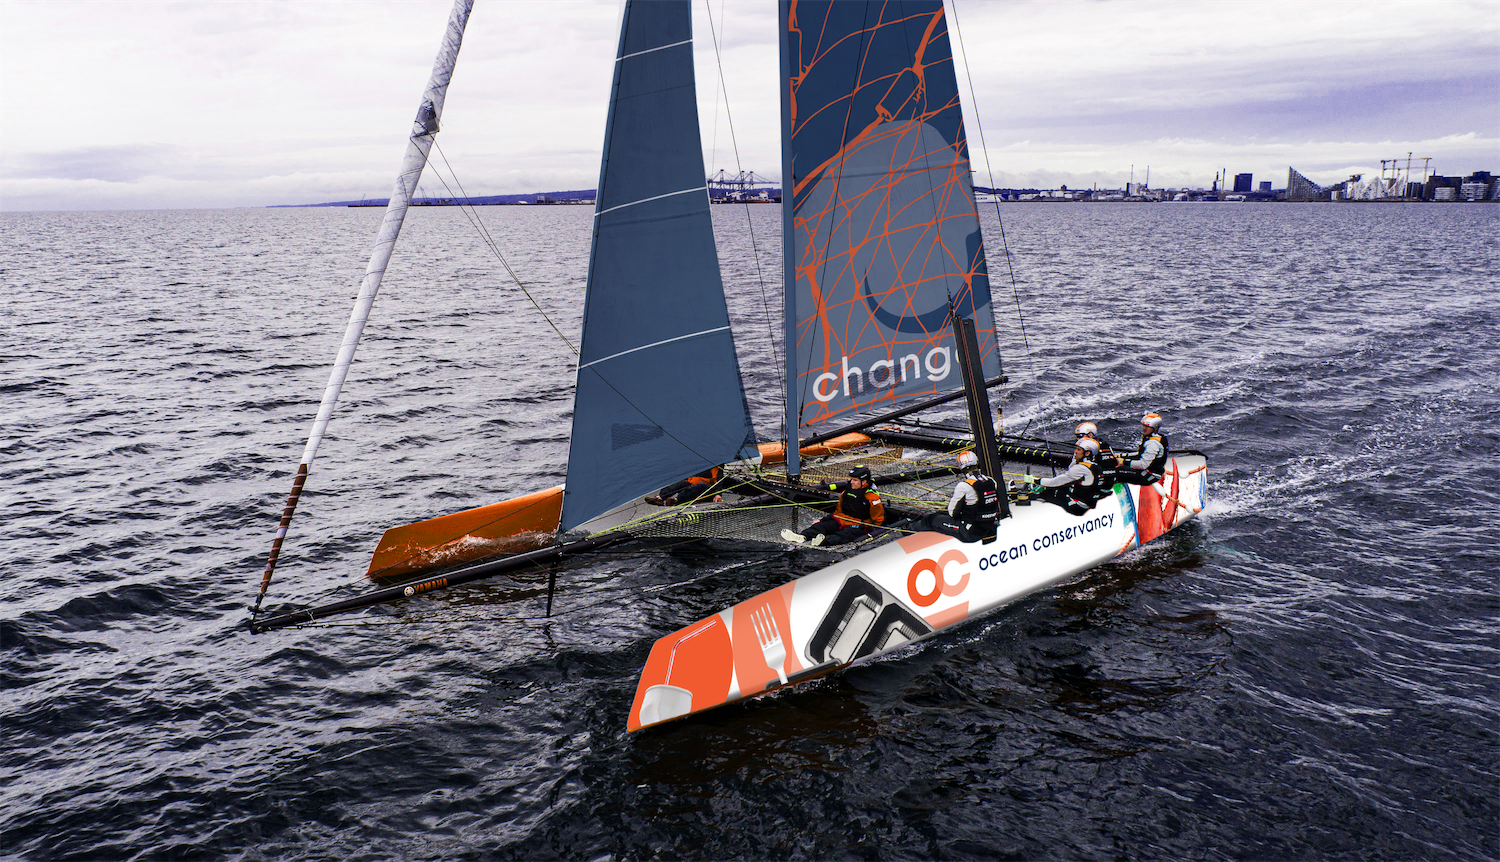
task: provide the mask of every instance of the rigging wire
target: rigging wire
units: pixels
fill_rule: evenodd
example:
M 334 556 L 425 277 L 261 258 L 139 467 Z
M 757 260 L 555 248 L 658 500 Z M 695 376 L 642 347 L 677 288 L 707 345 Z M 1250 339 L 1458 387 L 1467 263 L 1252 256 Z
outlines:
M 926 498 L 897 493 L 894 487 L 884 492 L 884 496 L 906 508 L 923 509 L 942 506 L 943 489 L 920 481 L 896 483 L 913 487 L 920 493 L 926 493 Z M 600 551 L 578 556 L 567 562 L 542 563 L 514 574 L 536 574 L 549 567 L 556 567 L 560 573 L 603 560 L 635 558 L 639 551 Z M 779 509 L 824 513 L 820 506 L 828 501 L 798 501 L 775 492 L 768 495 L 780 502 L 748 507 L 736 507 L 735 511 L 765 511 Z M 646 534 L 638 537 L 666 550 L 698 543 L 709 537 L 702 535 L 678 536 Z M 299 607 L 281 607 L 275 613 L 293 613 L 321 603 L 339 595 L 347 595 L 353 584 L 347 582 L 335 585 L 312 597 Z M 657 518 L 646 517 L 622 525 L 615 529 L 628 530 L 662 520 L 675 519 L 682 516 L 682 510 L 691 503 L 663 509 Z M 310 621 L 300 625 L 315 626 L 330 626 L 372 624 L 398 624 L 403 620 L 362 620 L 355 622 Z M 776 548 L 763 550 L 740 550 L 738 554 L 762 559 L 785 554 L 789 549 Z M 914 531 L 909 522 L 899 521 L 882 527 L 884 533 L 910 533 Z M 492 619 L 523 622 L 528 620 L 508 615 Z M 869 542 L 862 542 L 851 546 L 850 550 L 865 547 Z M 723 490 L 728 491 L 741 486 L 737 484 Z M 741 483 L 753 480 L 742 478 Z M 582 610 L 593 605 L 573 609 Z
M 561 331 L 555 323 L 516 276 L 479 220 L 476 212 L 470 219 L 486 242 L 505 267 L 518 286 L 569 348 L 581 360 L 581 352 Z M 621 391 L 601 372 L 594 371 L 597 377 L 626 403 L 662 430 L 665 435 L 699 458 L 705 463 L 712 464 L 717 462 L 670 431 L 661 423 L 655 421 L 647 410 L 643 409 Z M 462 196 L 468 207 L 474 208 L 445 155 L 439 147 L 438 151 L 450 173 L 454 175 L 454 184 L 458 185 Z M 457 199 L 461 195 L 453 195 L 452 190 L 440 173 L 434 167 L 434 172 L 444 184 L 451 196 Z
M 720 67 L 719 86 L 715 88 L 715 101 L 713 111 L 713 121 L 710 150 L 710 162 L 717 162 L 717 127 L 719 100 L 722 91 L 727 102 L 727 92 L 724 88 L 722 69 Z M 705 8 L 709 19 L 711 35 L 713 37 L 716 55 L 719 49 L 718 37 L 713 28 L 713 15 L 711 5 L 711 0 L 704 0 Z M 723 0 L 721 0 L 721 18 L 723 15 Z
M 1041 399 L 1034 358 L 1029 343 L 1010 251 L 998 200 L 994 198 L 993 202 L 1002 240 L 1002 246 L 1017 312 L 1018 322 L 1033 383 L 1033 396 L 1039 408 Z M 959 46 L 960 55 L 963 59 L 966 78 L 970 92 L 970 99 L 985 161 L 986 174 L 993 197 L 995 187 L 991 162 L 989 156 L 971 73 L 957 12 L 957 0 L 949 0 L 952 4 L 954 30 Z M 1033 421 L 1029 420 L 1020 433 L 1024 435 Z
M 522 291 L 554 331 L 575 355 L 581 356 L 579 349 L 562 333 L 560 329 L 518 277 L 477 214 L 477 210 L 440 147 L 437 147 L 439 154 L 448 170 L 453 176 L 453 183 L 459 188 L 459 194 L 454 194 L 453 189 L 441 173 L 434 170 L 434 174 L 438 177 L 451 197 L 455 199 L 462 198 L 464 203 L 460 208 L 490 250 L 500 262 L 513 281 Z M 775 346 L 774 329 L 771 325 L 768 301 L 765 292 L 765 283 L 760 264 L 758 249 L 748 203 L 745 209 L 757 271 L 757 277 L 761 288 L 763 307 L 766 314 L 772 353 L 776 355 Z M 718 65 L 721 88 L 724 84 L 721 49 L 718 32 L 714 29 L 712 9 L 708 6 L 709 21 L 715 49 L 716 61 Z M 730 134 L 735 153 L 737 167 L 742 168 L 727 97 L 727 88 L 725 88 L 726 105 L 725 110 L 728 117 Z M 689 451 L 704 457 L 692 447 L 669 432 L 665 433 Z M 600 379 L 628 403 L 632 403 L 601 374 Z M 841 161 L 835 180 L 836 189 L 841 179 L 844 165 Z M 848 125 L 851 118 L 850 113 L 846 112 L 845 121 L 845 135 L 847 136 Z M 327 591 L 324 596 L 348 588 L 346 585 Z M 783 205 L 787 205 L 785 198 L 787 178 L 783 178 Z M 868 48 L 868 44 L 862 37 L 861 56 Z M 1011 279 L 1014 291 L 1015 287 L 1014 274 L 1012 269 Z M 777 367 L 778 380 L 782 379 L 781 369 Z M 833 219 L 829 220 L 829 231 L 833 229 Z M 1007 245 L 1006 250 L 1008 268 L 1010 263 Z M 799 507 L 806 504 L 787 502 Z M 972 82 L 970 78 L 971 100 L 973 92 Z M 983 147 L 983 134 L 981 125 L 981 142 Z M 986 151 L 986 164 L 988 169 L 989 161 Z M 1017 305 L 1019 314 L 1019 297 L 1017 292 Z M 1029 343 L 1026 349 L 1030 357 Z M 1002 226 L 1002 240 L 1004 241 L 1003 224 Z M 1033 378 L 1035 382 L 1034 363 L 1033 365 Z M 826 259 L 824 263 L 825 268 L 829 263 Z M 694 538 L 685 541 L 698 541 Z M 1023 321 L 1023 339 L 1025 338 Z M 710 0 L 705 0 L 706 6 Z M 955 28 L 957 23 L 955 15 Z M 791 349 L 789 344 L 786 349 Z
M 461 197 L 464 202 L 459 208 L 477 231 L 485 244 L 500 262 L 513 281 L 575 356 L 580 355 L 580 351 L 562 332 L 558 326 L 537 301 L 516 274 L 479 218 L 476 207 L 468 196 L 446 156 L 434 139 L 434 145 L 458 188 L 460 194 L 455 194 L 445 178 L 434 168 L 433 174 L 438 177 L 452 198 L 457 199 Z
M 500 622 L 543 623 L 605 605 L 619 605 L 619 597 L 608 597 L 592 603 L 575 606 L 548 616 L 532 617 L 520 617 L 513 615 L 479 615 L 458 617 L 448 616 L 426 619 L 407 619 L 403 618 L 379 620 L 359 619 L 309 621 L 298 626 L 307 628 L 363 627 L 373 625 L 418 625 L 436 623 L 450 624 L 454 622 Z M 687 580 L 643 587 L 632 592 L 633 598 L 691 585 L 712 578 L 720 577 L 728 572 L 754 565 L 770 557 L 772 553 L 761 553 L 752 559 L 725 568 L 709 571 Z M 774 552 L 777 557 L 788 552 L 783 548 Z
M 760 290 L 770 352 L 780 392 L 786 390 L 782 366 L 784 362 L 776 347 L 774 322 L 770 311 L 763 271 L 749 202 L 742 202 L 752 247 L 752 257 L 755 263 L 757 280 Z M 743 177 L 744 171 L 733 123 L 723 66 L 719 32 L 715 28 L 710 0 L 704 0 L 707 11 L 718 71 L 719 86 L 716 90 L 715 117 L 715 139 L 717 132 L 717 96 L 721 89 L 724 95 L 724 107 L 737 169 Z M 781 415 L 782 439 L 789 439 L 785 423 L 785 411 L 779 411 Z M 721 2 L 721 22 L 723 19 L 723 7 Z
M 825 250 L 834 232 L 839 206 L 843 199 L 841 194 L 843 173 L 849 159 L 845 156 L 840 158 L 834 176 L 834 184 L 828 199 L 828 230 L 821 247 Z M 854 71 L 854 76 L 848 89 L 851 94 L 857 93 L 861 74 L 870 47 L 869 6 L 866 5 L 860 33 L 860 40 L 857 52 L 860 62 Z M 840 137 L 840 148 L 847 146 L 854 101 L 852 97 L 847 100 Z M 805 374 L 797 399 L 798 427 L 802 425 L 802 410 L 808 384 Z M 783 207 L 793 205 L 795 201 L 795 186 L 791 187 L 792 195 L 788 197 L 789 178 L 783 177 Z M 818 274 L 818 283 L 824 283 L 827 270 L 831 263 L 825 253 Z M 815 345 L 810 337 L 808 359 L 810 365 Z M 783 249 L 783 254 L 796 254 L 796 247 Z M 845 205 L 846 216 L 852 220 L 852 207 Z M 785 290 L 795 290 L 795 284 L 783 286 Z M 784 134 L 791 136 L 794 130 L 788 127 Z M 786 349 L 790 352 L 793 348 L 789 343 Z M 801 47 L 799 34 L 799 52 Z
M 434 139 L 433 145 L 437 150 L 453 180 L 452 186 L 428 157 L 423 166 L 430 166 L 452 200 L 463 200 L 459 208 L 486 246 L 499 261 L 511 279 L 533 305 L 570 351 L 581 359 L 581 352 L 561 330 L 519 278 L 478 215 L 476 206 L 468 195 L 446 155 Z M 663 427 L 663 433 L 706 462 L 711 462 L 711 459 Z M 627 403 L 649 419 L 649 414 L 637 406 L 614 386 L 602 373 L 598 377 Z M 348 587 L 344 584 L 336 586 L 315 597 L 314 601 Z M 262 585 L 262 598 L 266 588 Z M 455 194 L 454 185 L 459 189 Z
M 357 578 L 350 581 L 337 583 L 305 600 L 303 604 L 295 607 L 282 607 L 275 613 L 288 613 L 307 609 L 324 603 L 339 595 L 345 594 L 359 582 Z M 676 506 L 666 507 L 654 516 L 644 516 L 620 525 L 606 532 L 627 531 L 661 521 L 674 520 L 682 516 L 681 510 L 693 504 L 685 503 Z M 735 512 L 760 511 L 776 509 L 807 510 L 821 512 L 816 502 L 800 502 L 773 492 L 771 496 L 779 502 L 766 505 L 736 507 Z M 636 552 L 597 551 L 576 559 L 581 561 L 588 560 L 633 556 Z M 683 536 L 674 541 L 669 541 L 660 546 L 668 549 L 704 540 L 705 536 Z M 739 482 L 721 490 L 738 493 L 735 489 L 753 481 L 742 477 Z M 667 540 L 667 536 L 653 536 L 648 534 L 639 538 L 660 542 Z M 571 568 L 568 563 L 553 563 L 537 564 L 537 568 L 558 564 L 564 569 Z
M 957 315 L 953 294 L 950 288 L 951 280 L 948 276 L 955 274 L 946 271 L 946 264 L 955 260 L 951 253 L 947 255 L 938 255 L 939 261 L 945 264 L 943 283 L 946 301 L 950 310 L 948 321 L 951 325 L 953 316 Z M 933 174 L 933 152 L 927 151 L 922 155 L 923 161 L 922 172 L 928 181 L 928 193 L 930 198 L 934 199 L 934 210 L 936 210 L 937 186 L 934 181 Z M 905 39 L 907 48 L 911 50 L 910 31 L 903 27 L 901 32 Z M 972 282 L 969 282 L 971 310 L 976 306 L 977 301 L 973 294 Z M 941 227 L 938 227 L 938 240 L 940 247 L 947 248 L 942 245 Z M 996 352 L 998 358 L 998 343 L 996 343 Z M 937 222 L 941 226 L 941 218 Z M 957 344 L 954 351 L 958 350 Z M 984 421 L 988 421 L 987 416 Z
M 604 560 L 632 558 L 638 556 L 638 551 L 597 551 L 573 558 L 568 562 L 543 563 L 511 574 L 539 574 L 550 566 L 558 566 L 559 572 L 576 569 L 587 563 Z M 293 613 L 310 608 L 349 590 L 354 585 L 346 583 L 332 587 L 312 597 L 305 606 L 279 608 L 272 613 Z M 658 541 L 658 547 L 667 550 L 703 541 L 703 537 L 681 537 L 675 541 Z M 762 559 L 786 553 L 787 549 L 777 548 L 773 550 L 742 551 L 742 555 Z M 364 621 L 353 621 L 345 623 L 316 620 L 298 624 L 308 626 L 357 625 Z M 676 585 L 669 584 L 645 588 L 638 592 L 649 592 Z M 710 572 L 698 578 L 682 583 L 687 584 L 726 571 Z M 387 602 L 377 606 L 396 606 L 396 602 Z M 503 617 L 507 620 L 515 620 L 515 617 Z M 553 614 L 554 618 L 563 614 Z

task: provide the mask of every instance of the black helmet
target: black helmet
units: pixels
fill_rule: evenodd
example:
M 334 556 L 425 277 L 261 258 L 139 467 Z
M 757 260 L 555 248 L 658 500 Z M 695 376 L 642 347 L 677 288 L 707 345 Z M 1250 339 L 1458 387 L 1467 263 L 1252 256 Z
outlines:
M 867 482 L 871 481 L 872 477 L 872 473 L 868 467 L 864 465 L 859 465 L 850 470 L 850 477 L 860 479 Z

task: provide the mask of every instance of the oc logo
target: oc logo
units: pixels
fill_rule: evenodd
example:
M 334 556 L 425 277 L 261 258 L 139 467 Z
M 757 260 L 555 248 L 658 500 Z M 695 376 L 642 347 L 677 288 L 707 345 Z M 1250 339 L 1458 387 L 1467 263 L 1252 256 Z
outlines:
M 956 596 L 964 591 L 970 579 L 970 574 L 966 569 L 955 583 L 949 583 L 943 574 L 947 565 L 954 562 L 968 564 L 967 556 L 957 549 L 951 549 L 940 556 L 937 560 L 923 559 L 914 564 L 910 570 L 908 580 L 908 594 L 912 601 L 920 607 L 926 607 L 935 603 L 940 595 Z M 933 575 L 934 583 L 930 592 L 924 593 L 920 591 L 919 576 L 925 572 L 929 572 Z

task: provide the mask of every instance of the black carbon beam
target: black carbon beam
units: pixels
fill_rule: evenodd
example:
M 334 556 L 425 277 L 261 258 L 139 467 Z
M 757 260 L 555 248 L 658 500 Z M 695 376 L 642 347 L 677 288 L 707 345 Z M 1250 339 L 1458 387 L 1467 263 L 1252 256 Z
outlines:
M 950 402 L 965 397 L 965 392 L 961 390 L 909 405 L 909 406 L 830 431 L 799 440 L 799 446 L 815 445 L 845 434 L 861 431 L 876 425 L 932 407 Z M 1008 382 L 1008 378 L 1002 375 L 984 381 L 984 387 L 988 388 Z
M 352 598 L 306 609 L 279 613 L 264 619 L 252 619 L 249 626 L 252 633 L 257 634 L 276 629 L 307 624 L 331 616 L 416 596 L 430 591 L 459 585 L 585 553 L 633 539 L 633 535 L 621 532 L 597 536 L 575 542 L 551 546 L 465 567 L 444 575 L 425 578 L 396 586 L 377 590 Z
M 1003 464 L 998 451 L 991 415 L 987 389 L 983 379 L 982 362 L 975 325 L 971 318 L 964 318 L 954 312 L 952 319 L 956 349 L 963 381 L 974 442 L 981 470 L 999 485 L 999 518 L 1010 518 L 1008 496 L 1004 487 Z
M 1001 437 L 996 447 L 1002 461 L 1023 463 L 1042 466 L 1066 466 L 1071 457 L 1071 450 L 1063 450 L 1044 441 L 1034 441 L 1021 438 L 1005 438 Z M 974 441 L 966 437 L 950 437 L 887 429 L 873 429 L 866 432 L 873 440 L 941 452 L 975 447 Z

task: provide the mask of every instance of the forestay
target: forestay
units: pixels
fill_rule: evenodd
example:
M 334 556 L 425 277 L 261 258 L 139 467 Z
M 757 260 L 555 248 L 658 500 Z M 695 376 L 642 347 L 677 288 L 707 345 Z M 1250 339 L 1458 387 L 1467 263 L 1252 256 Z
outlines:
M 627 2 L 615 68 L 597 198 L 562 524 L 567 530 L 660 486 L 712 466 L 755 455 L 754 435 L 730 329 L 712 230 L 696 104 L 689 1 Z

